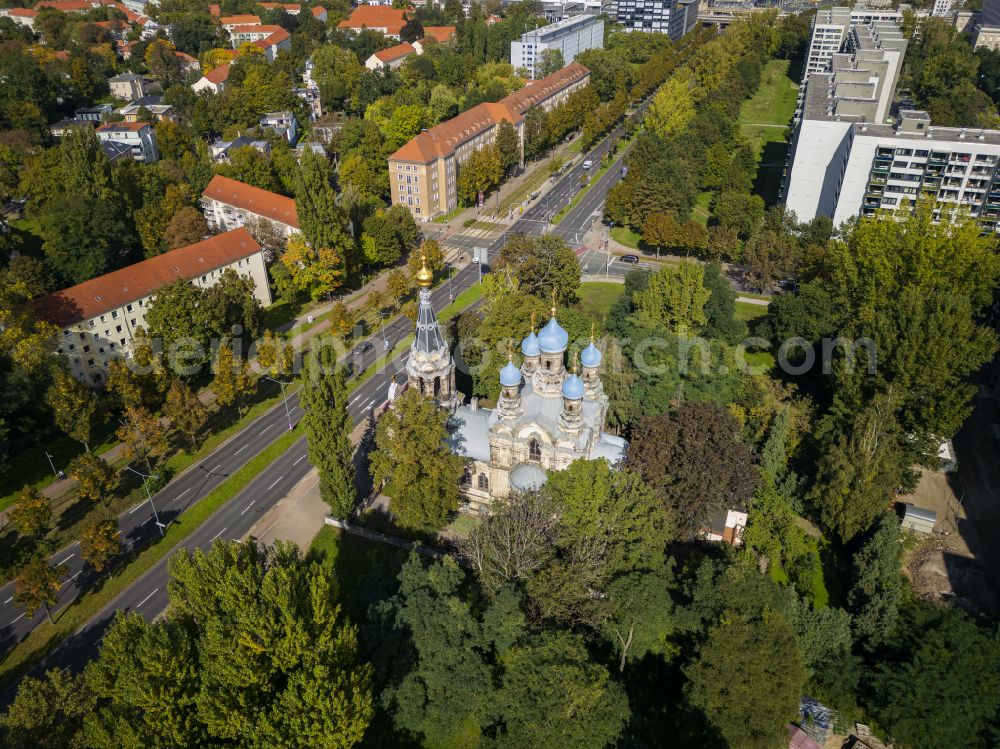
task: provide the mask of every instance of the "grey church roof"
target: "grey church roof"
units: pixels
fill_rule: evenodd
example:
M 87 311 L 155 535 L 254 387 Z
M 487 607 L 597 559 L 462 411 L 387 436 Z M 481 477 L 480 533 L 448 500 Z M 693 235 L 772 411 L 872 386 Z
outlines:
M 431 302 L 430 290 L 421 288 L 414 346 L 416 351 L 429 354 L 440 350 L 445 344 Z

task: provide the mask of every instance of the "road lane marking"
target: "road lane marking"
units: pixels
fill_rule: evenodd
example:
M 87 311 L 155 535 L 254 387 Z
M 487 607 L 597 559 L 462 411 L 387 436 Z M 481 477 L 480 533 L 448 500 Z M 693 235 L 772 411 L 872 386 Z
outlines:
M 269 425 L 263 429 L 259 432 L 259 435 L 262 435 L 272 427 L 274 425 Z
M 237 455 L 248 446 L 248 442 L 241 447 L 237 450 L 235 451 L 234 455 Z
M 153 596 L 158 590 L 158 587 L 149 594 L 139 603 L 137 604 L 135 608 L 139 608 Z
M 24 617 L 24 613 L 23 613 L 11 622 L 9 626 L 11 626 Z
M 210 538 L 210 543 L 215 540 L 224 533 L 227 529 L 228 528 L 224 528 L 211 539 Z
M 269 491 L 278 483 L 283 479 L 283 475 L 278 477 L 267 489 L 267 491 Z
M 171 501 L 177 501 L 186 494 L 191 491 L 190 487 L 176 497 Z
M 76 554 L 71 554 L 57 564 L 60 565 L 64 564 L 70 560 Z
M 252 500 L 244 509 L 240 514 L 241 516 L 245 514 L 255 502 L 255 500 Z
M 307 457 L 307 455 L 303 455 L 296 459 L 293 463 L 293 467 Z

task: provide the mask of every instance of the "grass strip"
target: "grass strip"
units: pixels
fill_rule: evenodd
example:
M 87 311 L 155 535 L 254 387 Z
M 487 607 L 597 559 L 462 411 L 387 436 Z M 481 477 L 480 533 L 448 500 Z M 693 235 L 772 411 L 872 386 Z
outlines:
M 106 578 L 99 588 L 84 594 L 55 615 L 55 623 L 51 625 L 45 622 L 39 625 L 0 662 L 0 683 L 20 678 L 54 650 L 56 646 L 100 612 L 130 585 L 176 548 L 208 518 L 233 497 L 272 462 L 290 448 L 303 434 L 300 426 L 279 438 L 196 504 L 171 523 L 162 539 L 136 554 L 132 560 L 125 563 L 118 574 Z

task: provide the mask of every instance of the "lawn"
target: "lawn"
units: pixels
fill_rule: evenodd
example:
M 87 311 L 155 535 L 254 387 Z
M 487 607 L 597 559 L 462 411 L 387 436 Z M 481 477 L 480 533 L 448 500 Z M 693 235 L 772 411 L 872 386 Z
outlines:
M 581 284 L 579 295 L 579 300 L 573 307 L 585 316 L 599 321 L 603 320 L 611 306 L 621 294 L 624 288 L 623 284 L 617 283 L 594 282 Z
M 746 322 L 765 316 L 768 310 L 767 306 L 760 305 L 744 302 L 735 302 L 735 315 L 736 319 Z
M 762 196 L 769 205 L 776 201 L 788 145 L 787 132 L 795 107 L 798 90 L 796 82 L 789 77 L 789 60 L 771 60 L 765 67 L 762 73 L 760 86 L 754 96 L 742 105 L 740 120 L 743 133 L 753 145 L 758 159 L 758 172 L 753 191 Z

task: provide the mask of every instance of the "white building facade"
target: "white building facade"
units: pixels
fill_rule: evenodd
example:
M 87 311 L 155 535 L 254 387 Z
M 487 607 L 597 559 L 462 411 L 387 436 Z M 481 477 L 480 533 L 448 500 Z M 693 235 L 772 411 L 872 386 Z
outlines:
M 511 63 L 515 70 L 523 68 L 527 70 L 531 78 L 537 78 L 540 70 L 544 53 L 550 50 L 559 51 L 562 55 L 564 66 L 573 62 L 579 53 L 592 48 L 603 48 L 604 40 L 604 20 L 601 16 L 579 15 L 523 34 L 520 39 L 511 42 Z

